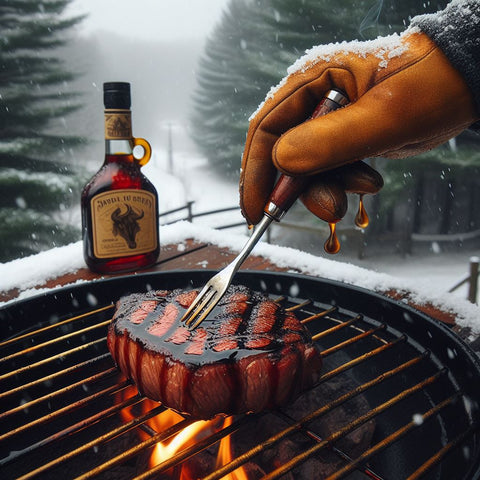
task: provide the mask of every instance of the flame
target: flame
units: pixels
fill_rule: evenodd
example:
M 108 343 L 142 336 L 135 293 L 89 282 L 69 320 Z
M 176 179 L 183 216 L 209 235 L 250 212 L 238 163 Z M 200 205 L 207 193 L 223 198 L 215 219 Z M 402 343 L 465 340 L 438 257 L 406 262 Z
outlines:
M 232 417 L 226 417 L 222 423 L 221 418 L 216 418 L 207 421 L 201 420 L 195 422 L 186 427 L 170 439 L 164 442 L 158 442 L 153 449 L 149 462 L 150 469 L 170 458 L 178 452 L 198 442 L 221 429 L 229 426 L 232 422 Z M 184 417 L 170 409 L 165 411 L 147 421 L 147 425 L 157 432 L 163 431 L 182 421 Z M 215 468 L 219 468 L 230 462 L 233 458 L 231 436 L 227 435 L 220 442 Z M 222 480 L 249 480 L 243 467 L 239 467 L 234 471 L 224 476 Z M 174 477 L 179 480 L 193 480 L 198 478 L 183 464 L 179 477 Z M 158 403 L 145 398 L 142 402 L 142 414 L 143 414 L 158 406 Z M 127 388 L 120 394 L 123 400 L 129 398 L 137 394 L 137 390 L 133 386 Z M 124 421 L 131 421 L 135 416 L 130 408 L 121 409 L 121 416 Z M 145 432 L 138 429 L 137 430 L 142 441 L 151 437 Z
M 151 468 L 170 458 L 179 451 L 190 446 L 205 437 L 212 433 L 212 428 L 215 422 L 211 421 L 204 421 L 200 420 L 191 424 L 181 431 L 170 440 L 166 442 L 160 442 L 156 444 L 150 458 L 149 465 Z M 183 475 L 180 480 L 187 480 Z M 172 413 L 174 412 L 167 411 L 163 413 Z
M 228 435 L 222 439 L 220 443 L 219 448 L 216 465 L 217 469 L 228 463 L 232 461 L 233 457 L 231 441 L 231 435 Z M 248 477 L 243 467 L 240 467 L 223 477 L 223 480 L 248 480 Z M 232 424 L 232 417 L 226 417 L 224 423 L 223 428 L 225 428 Z

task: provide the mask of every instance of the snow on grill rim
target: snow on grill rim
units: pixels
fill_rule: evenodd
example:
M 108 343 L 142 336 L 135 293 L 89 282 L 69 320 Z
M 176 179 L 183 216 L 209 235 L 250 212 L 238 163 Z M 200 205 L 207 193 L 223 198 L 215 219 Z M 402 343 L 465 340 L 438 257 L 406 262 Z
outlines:
M 295 456 L 276 470 L 269 472 L 265 478 L 277 478 L 329 447 L 346 462 L 331 478 L 341 478 L 356 469 L 371 478 L 385 478 L 367 464 L 400 441 L 415 432 L 421 431 L 429 422 L 439 423 L 445 440 L 433 453 L 422 457 L 409 473 L 411 478 L 418 478 L 427 471 L 434 470 L 448 453 L 460 449 L 472 449 L 469 440 L 478 429 L 477 407 L 461 390 L 463 386 L 451 377 L 449 369 L 432 358 L 429 349 L 420 345 L 411 345 L 408 336 L 390 327 L 387 322 L 365 320 L 363 314 L 308 299 L 299 299 L 273 293 L 272 297 L 294 311 L 311 330 L 314 338 L 320 345 L 326 366 L 319 385 L 360 370 L 363 377 L 373 363 L 375 372 L 368 378 L 361 378 L 355 388 L 298 419 L 284 410 L 262 414 L 278 416 L 287 422 L 287 427 L 250 450 L 243 452 L 226 465 L 206 476 L 210 480 L 221 477 L 257 456 L 262 451 L 273 446 L 293 433 L 300 431 L 314 440 L 310 449 Z M 36 461 L 37 450 L 41 450 L 117 414 L 120 410 L 145 402 L 144 398 L 138 395 L 119 401 L 105 402 L 126 389 L 131 383 L 119 377 L 106 349 L 105 334 L 114 306 L 108 305 L 58 320 L 0 343 L 1 385 L 8 384 L 8 390 L 2 386 L 0 398 L 4 406 L 11 396 L 15 398 L 27 391 L 29 399 L 0 412 L 0 419 L 6 430 L 0 432 L 0 443 L 7 446 L 8 455 L 0 460 L 1 468 L 17 468 Z M 154 432 L 145 422 L 165 409 L 159 405 L 154 409 L 102 432 L 95 438 L 86 438 L 63 453 L 40 461 L 20 478 L 32 478 L 118 437 L 138 427 L 149 433 L 150 438 L 88 470 L 79 478 L 92 478 L 136 455 L 189 424 L 187 417 L 167 432 Z M 387 398 L 352 422 L 322 439 L 308 427 L 311 421 L 328 413 L 339 405 L 360 394 L 367 394 L 382 384 L 404 378 L 413 368 L 415 372 L 413 381 L 403 391 L 388 393 Z M 418 395 L 426 397 L 427 409 L 410 411 L 408 420 L 373 444 L 355 460 L 334 446 L 335 442 L 369 420 L 380 418 L 401 403 Z M 143 473 L 140 478 L 149 478 L 178 464 L 217 442 L 223 437 L 239 430 L 251 428 L 255 416 L 243 415 L 235 418 L 232 425 L 217 432 L 207 439 Z M 50 433 L 46 427 L 61 417 L 98 403 L 107 404 L 100 410 L 75 420 Z M 466 428 L 452 433 L 444 432 L 446 421 L 439 417 L 453 408 L 455 418 L 462 416 L 470 419 Z M 46 430 L 46 435 L 23 446 L 15 443 L 15 438 L 28 436 L 40 426 Z M 72 393 L 74 401 L 61 404 L 53 410 L 49 405 Z M 385 361 L 385 356 L 400 357 L 394 366 Z M 442 398 L 434 399 L 438 389 L 446 391 Z M 83 372 L 78 379 L 70 380 L 72 372 Z M 341 357 L 328 365 L 329 358 Z M 455 357 L 457 352 L 450 350 L 449 356 Z M 341 356 L 348 350 L 347 361 Z M 27 417 L 17 418 L 25 412 Z

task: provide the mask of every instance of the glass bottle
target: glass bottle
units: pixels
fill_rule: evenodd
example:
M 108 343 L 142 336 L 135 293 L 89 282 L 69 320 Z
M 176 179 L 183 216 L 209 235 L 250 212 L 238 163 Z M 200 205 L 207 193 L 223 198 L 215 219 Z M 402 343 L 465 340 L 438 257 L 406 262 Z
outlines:
M 145 139 L 132 137 L 130 84 L 123 82 L 104 83 L 105 127 L 105 159 L 103 165 L 83 189 L 81 200 L 84 256 L 86 263 L 91 270 L 102 273 L 112 273 L 132 271 L 150 266 L 156 262 L 159 253 L 158 214 L 158 196 L 154 186 L 141 171 L 141 167 L 149 161 L 151 154 L 151 147 Z M 137 158 L 134 154 L 134 149 L 137 145 L 143 147 L 143 157 Z

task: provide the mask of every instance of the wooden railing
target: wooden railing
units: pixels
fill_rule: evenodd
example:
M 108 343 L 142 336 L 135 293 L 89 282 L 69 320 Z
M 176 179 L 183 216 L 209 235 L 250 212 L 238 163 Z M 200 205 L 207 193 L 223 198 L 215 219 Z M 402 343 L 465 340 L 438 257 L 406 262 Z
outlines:
M 240 211 L 240 208 L 237 206 L 221 208 L 198 213 L 194 213 L 192 208 L 194 203 L 193 201 L 189 201 L 183 206 L 167 211 L 159 213 L 160 221 L 161 225 L 168 225 L 180 221 L 184 220 L 192 223 L 194 219 L 197 218 L 233 211 Z M 240 222 L 230 223 L 224 225 L 216 226 L 215 228 L 220 230 L 242 226 L 245 226 L 245 221 Z M 167 221 L 163 223 L 161 221 L 162 218 L 177 213 L 182 212 L 185 211 L 185 216 L 177 217 L 173 220 Z

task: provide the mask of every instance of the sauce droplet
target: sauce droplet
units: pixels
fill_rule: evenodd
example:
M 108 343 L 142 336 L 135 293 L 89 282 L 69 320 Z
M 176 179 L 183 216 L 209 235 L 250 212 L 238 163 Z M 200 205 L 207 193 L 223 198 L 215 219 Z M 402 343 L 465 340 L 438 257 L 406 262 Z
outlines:
M 327 253 L 331 254 L 335 254 L 339 252 L 340 248 L 340 243 L 336 234 L 336 223 L 329 223 L 330 233 L 329 237 L 327 240 L 324 245 L 324 249 Z
M 369 224 L 369 218 L 364 206 L 363 199 L 363 195 L 360 195 L 358 211 L 355 218 L 355 223 L 358 227 L 362 228 L 366 228 Z

